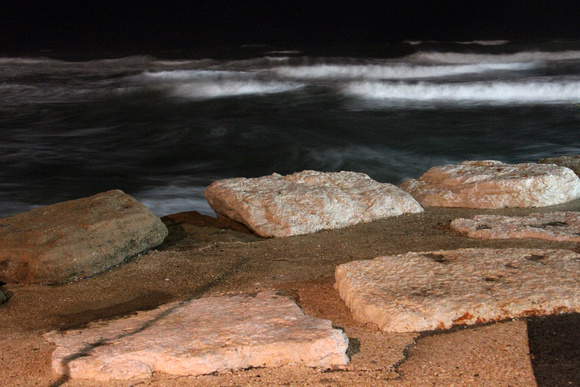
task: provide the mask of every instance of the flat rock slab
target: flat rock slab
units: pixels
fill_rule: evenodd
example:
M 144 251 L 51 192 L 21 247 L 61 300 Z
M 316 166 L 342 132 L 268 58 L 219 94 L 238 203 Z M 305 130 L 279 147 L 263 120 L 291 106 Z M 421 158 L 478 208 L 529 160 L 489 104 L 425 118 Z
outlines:
M 571 169 L 551 164 L 538 164 L 534 163 L 516 164 L 507 164 L 493 161 L 467 161 L 457 165 L 449 165 L 434 167 L 417 179 L 406 180 L 399 187 L 409 193 L 425 207 L 501 208 L 506 207 L 539 207 L 559 204 L 580 198 L 580 179 Z
M 122 262 L 127 258 L 161 244 L 169 231 L 157 216 L 130 196 L 116 189 L 86 198 L 64 202 L 5 218 L 0 219 L 0 281 L 20 283 L 56 283 L 79 279 L 99 273 Z
M 517 249 L 461 249 L 449 251 L 416 252 L 393 256 L 380 257 L 373 260 L 350 262 L 337 267 L 335 287 L 357 320 L 376 324 L 383 332 L 415 332 L 439 329 L 447 329 L 455 325 L 467 325 L 533 315 L 542 315 L 580 311 L 580 254 L 567 250 Z
M 477 215 L 470 219 L 462 218 L 453 220 L 450 225 L 451 229 L 463 233 L 472 238 L 489 239 L 534 238 L 558 241 L 580 242 L 580 213 L 576 212 L 553 212 L 551 213 L 536 213 L 525 216 L 515 217 L 492 215 Z
M 92 324 L 86 329 L 63 332 L 54 331 L 46 334 L 46 338 L 57 345 L 52 358 L 53 369 L 57 372 L 75 378 L 102 380 L 148 378 L 156 371 L 179 375 L 197 375 L 253 367 L 276 367 L 284 365 L 302 365 L 312 367 L 327 367 L 346 364 L 348 360 L 346 353 L 348 338 L 339 330 L 333 329 L 330 321 L 311 317 L 304 314 L 295 302 L 272 291 L 266 291 L 253 296 L 239 295 L 204 298 L 183 303 L 175 303 L 119 320 Z
M 572 169 L 576 174 L 580 176 L 580 155 L 567 155 L 569 156 L 564 156 L 549 158 L 545 158 L 538 161 L 538 163 L 547 164 L 553 164 L 566 167 Z
M 341 228 L 382 218 L 423 211 L 421 205 L 408 194 L 391 184 L 376 182 L 363 173 L 347 172 L 326 173 L 314 171 L 305 171 L 285 176 L 277 174 L 256 178 L 236 178 L 216 181 L 206 189 L 205 196 L 210 205 L 219 216 L 224 216 L 246 225 L 259 235 L 269 237 L 282 237 L 312 233 L 320 230 Z

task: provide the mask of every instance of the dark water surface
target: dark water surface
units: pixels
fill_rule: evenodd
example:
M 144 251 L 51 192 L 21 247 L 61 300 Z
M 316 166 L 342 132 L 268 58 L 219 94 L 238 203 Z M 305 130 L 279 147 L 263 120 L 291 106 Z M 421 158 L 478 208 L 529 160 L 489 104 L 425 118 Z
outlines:
M 212 213 L 202 196 L 206 186 L 216 179 L 241 176 L 252 177 L 275 173 L 285 174 L 308 169 L 328 171 L 350 170 L 368 173 L 375 180 L 397 184 L 406 178 L 419 176 L 432 166 L 472 159 L 495 159 L 510 163 L 534 161 L 544 157 L 580 153 L 580 42 L 515 43 L 511 42 L 433 43 L 415 42 L 356 50 L 315 50 L 275 51 L 269 47 L 198 53 L 181 52 L 154 56 L 132 56 L 109 59 L 57 57 L 0 57 L 0 218 L 38 206 L 83 197 L 116 187 L 132 195 L 160 215 L 191 210 Z

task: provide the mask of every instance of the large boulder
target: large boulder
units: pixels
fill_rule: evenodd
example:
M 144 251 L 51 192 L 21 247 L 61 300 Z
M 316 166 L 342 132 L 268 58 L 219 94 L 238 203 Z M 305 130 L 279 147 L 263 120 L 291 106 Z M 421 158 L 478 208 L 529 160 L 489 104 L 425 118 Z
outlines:
M 465 218 L 461 218 L 453 220 L 450 225 L 451 229 L 468 235 L 469 237 L 483 239 L 535 238 L 557 241 L 580 242 L 580 213 L 569 211 L 567 212 L 535 213 L 527 216 L 514 216 L 516 217 L 493 215 L 477 215 L 470 219 Z
M 348 172 L 325 173 L 314 171 L 305 171 L 285 176 L 277 174 L 256 178 L 236 178 L 216 181 L 206 189 L 205 196 L 210 205 L 219 216 L 224 216 L 246 225 L 260 236 L 282 237 L 312 233 L 320 230 L 341 228 L 382 218 L 423 211 L 421 205 L 408 194 L 391 184 L 379 183 L 362 173 Z
M 118 190 L 113 190 L 86 198 L 64 202 L 23 213 L 10 217 L 0 219 L 0 281 L 22 283 L 56 283 L 79 279 L 99 273 L 122 262 L 127 258 L 160 244 L 167 235 L 167 228 L 155 214 L 131 197 Z
M 342 331 L 333 328 L 330 321 L 307 316 L 291 298 L 268 291 L 253 295 L 236 295 L 204 298 L 186 302 L 169 304 L 152 311 L 140 312 L 133 316 L 109 322 L 95 323 L 84 329 L 65 332 L 55 331 L 48 333 L 45 337 L 57 345 L 52 357 L 53 369 L 58 373 L 75 378 L 100 380 L 148 378 L 156 371 L 177 375 L 198 375 L 254 367 L 276 367 L 284 365 L 298 365 L 327 368 L 336 365 L 344 365 L 349 361 L 346 352 L 348 340 Z
M 338 266 L 335 273 L 337 290 L 357 320 L 376 324 L 383 332 L 414 332 L 449 328 L 455 325 L 467 325 L 534 315 L 544 315 L 571 312 L 580 312 L 580 254 L 568 250 L 512 249 L 463 249 L 447 251 L 415 252 L 400 255 L 380 257 L 373 260 L 355 261 Z
M 550 164 L 527 163 L 511 165 L 496 161 L 467 161 L 457 165 L 449 165 L 434 167 L 417 179 L 406 180 L 399 187 L 409 193 L 425 207 L 501 208 L 506 207 L 539 207 L 559 204 L 580 198 L 580 179 L 573 171 L 568 168 Z

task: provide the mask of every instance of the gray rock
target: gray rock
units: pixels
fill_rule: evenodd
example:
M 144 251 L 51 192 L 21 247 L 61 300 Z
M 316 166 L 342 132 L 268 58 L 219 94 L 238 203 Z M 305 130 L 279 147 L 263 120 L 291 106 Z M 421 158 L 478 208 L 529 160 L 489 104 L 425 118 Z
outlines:
M 130 257 L 160 244 L 167 235 L 167 228 L 155 214 L 131 197 L 118 190 L 113 190 L 86 198 L 69 201 L 37 209 L 10 217 L 0 219 L 0 281 L 11 283 L 56 283 L 79 279 L 99 273 L 122 262 Z
M 0 304 L 1 304 L 7 301 L 7 299 L 8 299 L 6 295 L 3 291 L 4 290 L 0 289 Z
M 383 332 L 414 332 L 449 328 L 455 325 L 467 325 L 535 315 L 580 312 L 580 254 L 567 250 L 524 249 L 509 248 L 505 249 L 462 249 L 446 251 L 416 252 L 393 256 L 380 257 L 373 260 L 355 261 L 338 266 L 335 273 L 336 281 L 335 287 L 357 320 L 376 324 Z
M 321 230 L 342 228 L 355 224 L 398 215 L 423 211 L 421 205 L 407 193 L 390 184 L 376 182 L 364 173 L 346 172 L 326 173 L 315 171 L 305 171 L 285 176 L 277 174 L 256 178 L 236 178 L 216 181 L 207 188 L 205 194 L 207 201 L 217 214 L 244 224 L 259 235 L 269 237 L 282 237 L 312 233 Z
M 47 333 L 45 337 L 57 345 L 52 357 L 53 370 L 58 373 L 81 379 L 107 380 L 149 378 L 155 371 L 178 375 L 198 375 L 254 367 L 278 367 L 284 365 L 297 365 L 326 368 L 347 363 L 346 349 L 349 341 L 342 331 L 333 328 L 330 321 L 305 315 L 295 302 L 272 291 L 267 291 L 253 295 L 236 295 L 204 298 L 186 302 L 168 304 L 152 311 L 140 312 L 133 316 L 109 322 L 95 323 L 84 329 L 65 332 L 55 331 Z

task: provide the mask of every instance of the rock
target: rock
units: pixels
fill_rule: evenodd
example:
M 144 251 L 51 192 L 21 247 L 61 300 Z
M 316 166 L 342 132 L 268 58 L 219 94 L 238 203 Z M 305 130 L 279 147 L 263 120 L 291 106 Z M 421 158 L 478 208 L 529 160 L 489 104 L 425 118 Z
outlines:
M 539 207 L 559 204 L 580 198 L 580 178 L 574 174 L 571 169 L 554 165 L 543 165 L 532 163 L 510 165 L 495 161 L 467 161 L 457 165 L 447 165 L 432 168 L 419 178 L 405 181 L 399 187 L 409 193 L 425 207 L 456 207 L 479 208 L 529 207 Z
M 285 176 L 277 174 L 256 178 L 236 178 L 217 181 L 210 185 L 205 192 L 206 199 L 217 214 L 244 224 L 261 236 L 284 237 L 312 233 L 320 230 L 341 228 L 382 218 L 423 211 L 422 207 L 410 195 L 390 184 L 376 182 L 363 173 L 348 172 L 326 173 L 314 171 L 305 171 Z
M 204 298 L 186 302 L 169 304 L 152 311 L 140 312 L 130 317 L 109 322 L 93 323 L 86 329 L 63 332 L 55 331 L 47 333 L 45 337 L 57 345 L 52 357 L 53 369 L 60 374 L 76 378 L 101 380 L 147 378 L 157 371 L 177 375 L 197 375 L 253 367 L 276 367 L 284 365 L 302 365 L 312 367 L 327 367 L 346 364 L 348 360 L 346 353 L 348 338 L 339 330 L 333 329 L 330 321 L 306 316 L 291 298 L 268 291 L 252 295 L 238 295 Z
M 160 219 L 144 206 L 117 189 L 86 198 L 69 201 L 37 209 L 0 220 L 0 281 L 22 283 L 57 283 L 82 278 L 96 274 L 122 262 L 128 257 L 135 255 L 160 244 L 167 234 L 167 229 Z
M 538 161 L 538 163 L 547 164 L 553 164 L 569 168 L 573 170 L 576 174 L 576 175 L 580 176 L 580 155 L 571 155 L 567 156 L 563 156 L 550 158 L 545 158 Z
M 5 293 L 4 293 L 2 289 L 0 289 L 0 304 L 1 304 L 7 301 L 8 299 L 8 298 Z
M 335 287 L 357 320 L 367 323 L 375 323 L 383 332 L 415 332 L 439 329 L 447 329 L 455 325 L 467 325 L 533 315 L 544 315 L 568 312 L 580 312 L 580 254 L 567 250 L 513 249 L 462 249 L 449 251 L 415 252 L 400 255 L 380 257 L 373 260 L 350 262 L 337 267 Z
M 580 213 L 576 212 L 554 212 L 550 213 L 536 213 L 520 217 L 515 217 L 491 215 L 478 215 L 470 219 L 461 218 L 453 220 L 450 225 L 451 229 L 466 234 L 471 238 L 490 239 L 529 238 L 535 238 L 558 241 L 580 242 Z

